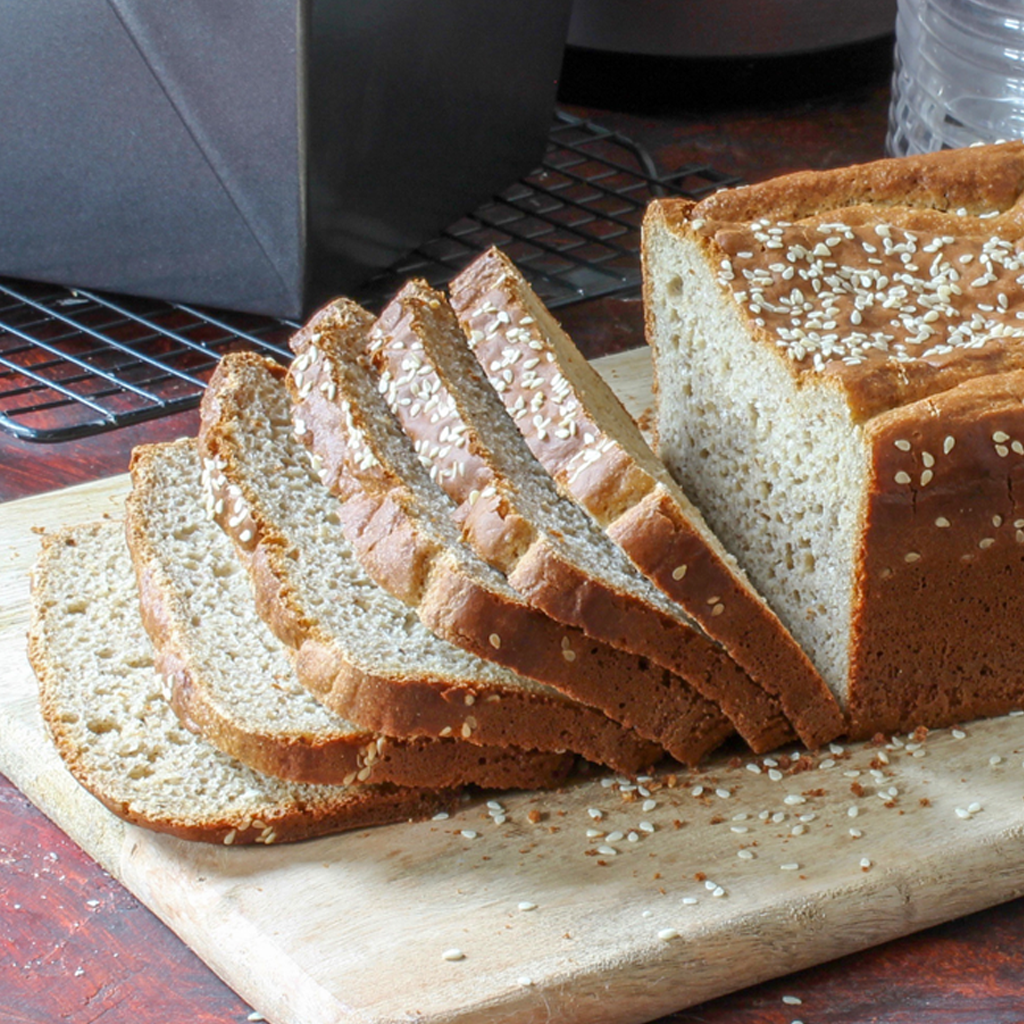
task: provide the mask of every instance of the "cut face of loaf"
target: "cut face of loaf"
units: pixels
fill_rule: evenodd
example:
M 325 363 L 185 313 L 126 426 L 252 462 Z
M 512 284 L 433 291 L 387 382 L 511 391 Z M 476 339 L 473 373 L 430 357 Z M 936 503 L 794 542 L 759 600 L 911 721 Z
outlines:
M 1024 474 L 1024 327 L 1022 323 L 1024 146 L 1014 143 L 792 176 L 707 198 L 698 205 L 667 201 L 653 204 L 645 224 L 645 301 L 658 385 L 660 453 L 815 662 L 849 715 L 853 735 L 937 725 L 1008 711 L 1024 703 L 1024 654 L 1019 626 L 1024 612 L 1024 520 L 1016 501 Z
M 339 502 L 319 480 L 304 446 L 292 433 L 290 402 L 280 366 L 255 356 L 239 354 L 224 358 L 204 397 L 200 435 L 209 511 L 233 538 L 253 577 L 257 606 L 279 638 L 297 650 L 296 667 L 300 679 L 331 709 L 386 735 L 452 737 L 474 744 L 487 759 L 491 757 L 480 745 L 576 752 L 631 773 L 659 757 L 656 749 L 597 712 L 436 637 L 407 606 L 373 582 L 354 555 L 342 529 Z M 520 771 L 529 759 L 518 753 Z
M 78 782 L 118 816 L 135 824 L 188 839 L 233 845 L 290 841 L 343 830 L 427 816 L 456 803 L 456 792 L 432 792 L 385 785 L 315 786 L 280 781 L 245 767 L 181 725 L 165 698 L 163 681 L 154 668 L 152 648 L 140 618 L 135 577 L 120 523 L 106 522 L 61 531 L 47 536 L 34 571 L 29 656 L 39 681 L 42 717 L 61 756 Z
M 200 484 L 200 465 L 193 441 L 137 448 L 132 461 L 133 489 L 127 503 L 126 535 L 138 576 L 143 620 L 156 648 L 156 666 L 169 683 L 170 701 L 182 720 L 220 748 L 259 771 L 296 781 L 324 784 L 389 781 L 405 785 L 445 788 L 472 782 L 486 786 L 545 786 L 562 780 L 570 765 L 566 756 L 526 754 L 513 749 L 476 747 L 457 740 L 397 739 L 360 727 L 327 710 L 298 679 L 289 653 L 259 617 L 248 575 L 237 559 L 231 541 L 215 523 L 206 518 Z
M 493 249 L 468 267 L 451 285 L 451 299 L 476 356 L 537 459 L 545 466 L 562 492 L 588 511 L 645 575 L 686 610 L 781 707 L 803 742 L 815 747 L 844 731 L 845 719 L 821 676 L 654 453 L 608 386 L 584 358 L 508 258 Z
M 676 674 L 677 688 L 663 692 L 659 740 L 677 757 L 692 756 L 693 739 L 684 732 L 697 693 L 721 707 L 754 751 L 771 750 L 793 737 L 779 706 L 751 681 L 673 602 L 635 569 L 618 546 L 573 502 L 560 496 L 548 472 L 538 463 L 478 364 L 445 297 L 420 281 L 407 284 L 383 313 L 371 332 L 370 352 L 386 402 L 415 444 L 420 460 L 452 500 L 452 514 L 475 551 L 506 575 L 513 587 L 548 615 L 617 647 L 647 657 Z
M 728 727 L 718 708 L 699 698 L 684 706 L 665 707 L 664 695 L 680 689 L 668 672 L 648 659 L 615 649 L 555 620 L 534 607 L 509 586 L 507 580 L 466 546 L 452 517 L 454 505 L 420 461 L 414 447 L 380 395 L 380 384 L 365 360 L 368 333 L 361 325 L 355 330 L 327 329 L 328 318 L 338 319 L 346 306 L 341 302 L 313 319 L 292 343 L 298 354 L 291 373 L 298 417 L 329 481 L 347 497 L 340 514 L 348 536 L 363 562 L 382 586 L 404 595 L 425 623 L 441 636 L 559 690 L 660 745 L 669 727 L 680 740 L 673 752 L 691 764 L 721 740 Z

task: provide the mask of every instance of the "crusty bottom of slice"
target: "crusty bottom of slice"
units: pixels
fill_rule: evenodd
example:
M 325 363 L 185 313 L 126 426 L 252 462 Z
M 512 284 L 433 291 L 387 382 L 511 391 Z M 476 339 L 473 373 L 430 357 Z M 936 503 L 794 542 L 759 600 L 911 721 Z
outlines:
M 318 786 L 282 782 L 246 768 L 182 726 L 164 698 L 164 683 L 153 668 L 153 652 L 135 601 L 124 599 L 135 581 L 120 523 L 105 522 L 61 531 L 47 537 L 33 574 L 32 619 L 28 655 L 39 680 L 42 717 L 61 756 L 78 782 L 117 815 L 132 823 L 183 838 L 229 845 L 289 841 L 350 829 L 425 817 L 454 805 L 458 792 L 400 788 L 392 785 Z

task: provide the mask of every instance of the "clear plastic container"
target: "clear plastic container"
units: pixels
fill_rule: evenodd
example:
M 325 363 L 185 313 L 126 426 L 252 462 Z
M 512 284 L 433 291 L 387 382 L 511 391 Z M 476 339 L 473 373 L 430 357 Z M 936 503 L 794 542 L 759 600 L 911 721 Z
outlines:
M 1018 0 L 899 0 L 896 28 L 897 43 L 886 149 L 893 156 L 966 146 L 974 143 L 1024 137 L 1024 4 Z

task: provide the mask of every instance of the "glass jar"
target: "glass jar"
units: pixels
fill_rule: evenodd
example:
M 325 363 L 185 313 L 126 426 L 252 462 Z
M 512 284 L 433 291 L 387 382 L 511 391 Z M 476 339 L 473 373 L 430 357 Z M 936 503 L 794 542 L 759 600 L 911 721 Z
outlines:
M 886 148 L 889 155 L 898 156 L 1024 136 L 1024 5 L 1018 0 L 899 0 L 896 27 L 897 42 Z

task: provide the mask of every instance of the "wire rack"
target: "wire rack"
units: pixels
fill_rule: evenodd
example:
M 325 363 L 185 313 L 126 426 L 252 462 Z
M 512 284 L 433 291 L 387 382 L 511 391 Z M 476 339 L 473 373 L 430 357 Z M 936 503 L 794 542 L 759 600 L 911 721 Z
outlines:
M 0 427 L 24 441 L 63 442 L 196 406 L 216 363 L 225 353 L 248 348 L 287 361 L 287 340 L 297 325 L 288 321 L 0 277 Z M 411 276 L 423 277 L 436 287 L 444 284 L 490 245 L 500 246 L 515 260 L 549 308 L 603 296 L 631 296 L 638 293 L 640 225 L 647 202 L 656 196 L 679 195 L 696 199 L 739 180 L 702 165 L 690 165 L 661 174 L 645 150 L 628 138 L 563 112 L 557 112 L 541 167 L 370 281 L 353 296 L 372 309 L 379 308 Z

